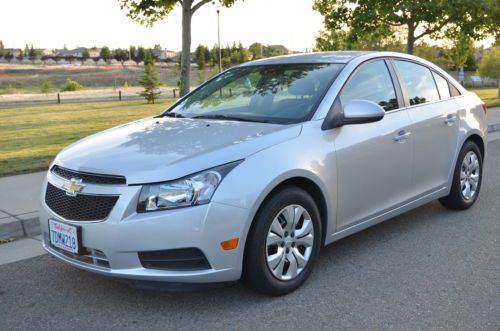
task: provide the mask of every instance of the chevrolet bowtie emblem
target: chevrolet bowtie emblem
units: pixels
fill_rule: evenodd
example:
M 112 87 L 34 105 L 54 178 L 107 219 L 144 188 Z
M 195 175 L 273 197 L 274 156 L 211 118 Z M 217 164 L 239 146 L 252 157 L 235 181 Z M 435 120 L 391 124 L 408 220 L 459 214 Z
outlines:
M 62 187 L 62 189 L 66 191 L 66 194 L 73 197 L 83 190 L 86 185 L 82 183 L 82 179 L 71 178 L 69 182 L 65 182 Z

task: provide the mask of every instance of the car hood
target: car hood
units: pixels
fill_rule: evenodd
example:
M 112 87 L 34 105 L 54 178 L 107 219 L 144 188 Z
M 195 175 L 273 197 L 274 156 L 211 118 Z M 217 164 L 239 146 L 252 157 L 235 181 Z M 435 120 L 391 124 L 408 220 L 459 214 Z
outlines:
M 248 122 L 170 118 L 165 117 L 143 119 L 97 133 L 81 140 L 65 148 L 54 160 L 54 164 L 77 171 L 126 176 L 128 184 L 150 183 L 176 179 L 196 172 L 241 159 L 266 148 L 298 136 L 301 130 L 301 124 L 283 125 Z

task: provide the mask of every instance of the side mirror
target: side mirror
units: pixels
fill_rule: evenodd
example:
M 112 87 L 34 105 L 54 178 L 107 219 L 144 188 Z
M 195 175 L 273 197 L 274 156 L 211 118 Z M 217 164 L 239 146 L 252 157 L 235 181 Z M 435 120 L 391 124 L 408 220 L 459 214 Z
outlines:
M 333 104 L 329 112 L 322 125 L 322 130 L 328 130 L 350 124 L 358 124 L 374 122 L 381 120 L 384 117 L 385 113 L 384 109 L 377 104 L 373 102 L 365 100 L 352 100 L 342 109 L 339 98 L 337 98 Z
M 384 109 L 380 106 L 374 102 L 366 100 L 352 100 L 344 106 L 342 123 L 343 125 L 350 124 L 356 124 L 369 123 L 379 121 L 384 117 L 385 113 Z

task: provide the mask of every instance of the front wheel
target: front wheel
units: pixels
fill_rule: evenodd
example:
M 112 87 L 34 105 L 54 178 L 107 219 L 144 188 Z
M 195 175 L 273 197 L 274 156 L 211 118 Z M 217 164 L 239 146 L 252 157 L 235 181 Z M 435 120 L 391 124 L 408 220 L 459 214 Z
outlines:
M 461 210 L 469 208 L 474 204 L 478 197 L 482 181 L 482 159 L 480 151 L 477 145 L 471 141 L 467 141 L 462 148 L 459 155 L 454 172 L 453 182 L 449 195 L 440 199 L 441 204 L 448 208 Z
M 246 246 L 243 278 L 250 287 L 262 293 L 273 295 L 281 295 L 289 293 L 299 287 L 305 282 L 309 275 L 319 251 L 321 240 L 321 223 L 318 209 L 312 197 L 302 189 L 290 186 L 282 189 L 272 196 L 264 203 L 256 217 L 250 231 Z

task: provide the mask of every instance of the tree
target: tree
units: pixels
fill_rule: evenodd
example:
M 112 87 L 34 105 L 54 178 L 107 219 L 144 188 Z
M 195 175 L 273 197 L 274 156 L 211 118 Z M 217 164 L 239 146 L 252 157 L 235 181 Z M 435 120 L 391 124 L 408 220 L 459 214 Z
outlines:
M 130 46 L 129 49 L 130 58 L 135 61 L 136 61 L 136 56 L 137 50 L 135 46 Z
M 35 60 L 37 54 L 34 48 L 33 44 L 32 43 L 29 49 L 28 54 L 28 55 L 30 59 L 31 60 Z
M 473 54 L 474 50 L 474 46 L 472 38 L 468 35 L 462 32 L 457 37 L 453 42 L 452 48 L 446 52 L 444 54 L 450 63 L 458 72 L 462 66 L 466 63 L 468 58 L 470 54 Z
M 110 50 L 107 46 L 103 46 L 100 52 L 100 58 L 105 59 L 103 60 L 108 60 L 112 58 L 112 54 Z
M 498 87 L 497 98 L 500 98 L 500 51 L 493 46 L 490 51 L 483 56 L 481 64 L 479 66 L 478 71 L 481 76 L 499 80 L 498 81 Z
M 144 72 L 139 82 L 144 88 L 144 91 L 139 94 L 144 97 L 148 103 L 155 103 L 155 101 L 161 93 L 159 89 L 160 83 L 157 70 L 153 60 L 152 51 L 148 50 L 145 57 L 144 62 Z
M 349 28 L 352 33 L 367 33 L 381 27 L 388 26 L 397 28 L 404 27 L 406 31 L 406 52 L 412 55 L 415 42 L 425 36 L 434 37 L 441 37 L 446 36 L 453 39 L 463 30 L 473 38 L 481 38 L 492 34 L 497 35 L 500 29 L 498 22 L 500 7 L 496 5 L 496 0 L 456 0 L 452 1 L 442 0 L 435 1 L 425 0 L 418 1 L 408 0 L 315 0 L 313 8 L 324 16 L 324 24 L 327 30 L 332 31 L 344 30 Z
M 83 89 L 83 86 L 76 81 L 68 78 L 66 81 L 65 85 L 61 90 L 61 92 L 71 91 L 75 91 Z
M 180 95 L 183 96 L 189 92 L 190 88 L 190 83 L 189 79 L 190 69 L 191 37 L 191 25 L 192 17 L 196 11 L 204 5 L 210 3 L 215 0 L 119 0 L 121 3 L 121 8 L 126 10 L 129 17 L 141 24 L 151 26 L 156 22 L 164 18 L 169 15 L 178 3 L 182 9 L 182 46 L 181 69 L 181 74 Z M 226 7 L 230 7 L 237 0 L 217 0 L 221 5 Z
M 154 64 L 154 60 L 153 51 L 150 49 L 148 49 L 145 54 L 144 59 L 144 65 L 152 65 Z
M 4 56 L 5 59 L 10 63 L 11 61 L 14 57 L 13 53 L 11 51 L 7 51 Z
M 128 60 L 129 58 L 129 54 L 127 50 L 118 48 L 119 49 L 115 49 L 113 53 L 114 53 L 114 58 L 118 61 L 123 62 Z
M 146 50 L 141 46 L 139 46 L 137 52 L 136 58 L 136 62 L 139 62 L 137 63 L 144 61 L 144 59 L 146 54 Z
M 3 50 L 4 49 L 4 45 L 2 40 L 0 40 L 0 50 Z
M 252 60 L 259 59 L 263 57 L 263 46 L 261 43 L 255 42 L 249 46 L 248 51 L 252 59 Z
M 52 89 L 52 85 L 50 81 L 46 80 L 42 83 L 41 89 L 41 93 L 48 94 Z
M 195 51 L 195 56 L 197 64 L 199 69 L 204 69 L 207 61 L 206 54 L 207 47 L 206 47 L 202 45 L 198 45 Z
M 84 49 L 82 52 L 82 60 L 84 61 L 90 58 L 90 53 L 88 49 Z

